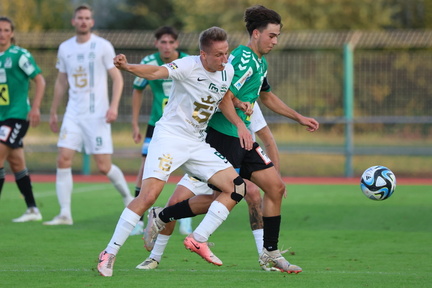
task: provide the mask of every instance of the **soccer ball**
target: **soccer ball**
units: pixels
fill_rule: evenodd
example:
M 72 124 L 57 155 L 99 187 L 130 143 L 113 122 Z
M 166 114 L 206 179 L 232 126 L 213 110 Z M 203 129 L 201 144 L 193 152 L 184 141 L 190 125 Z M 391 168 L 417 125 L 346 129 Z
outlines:
M 390 197 L 393 193 L 396 187 L 396 178 L 394 174 L 391 170 L 386 167 L 377 165 L 379 166 L 373 166 L 365 170 L 361 177 L 361 181 L 360 186 L 362 191 L 367 198 L 374 200 L 384 200 Z

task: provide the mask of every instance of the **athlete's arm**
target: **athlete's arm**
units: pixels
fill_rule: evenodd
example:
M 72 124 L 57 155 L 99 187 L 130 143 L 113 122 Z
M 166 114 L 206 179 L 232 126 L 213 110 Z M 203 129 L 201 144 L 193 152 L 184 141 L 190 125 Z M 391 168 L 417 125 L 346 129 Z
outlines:
M 37 74 L 33 80 L 35 84 L 35 94 L 32 102 L 32 106 L 30 111 L 28 115 L 28 119 L 30 122 L 31 127 L 35 127 L 39 124 L 40 120 L 40 107 L 45 91 L 46 83 L 44 78 L 41 74 Z
M 167 68 L 163 66 L 150 65 L 144 64 L 129 64 L 125 55 L 123 54 L 118 54 L 114 59 L 114 65 L 119 69 L 133 74 L 136 76 L 149 80 L 164 79 L 168 79 L 169 75 L 169 72 Z
M 111 99 L 110 106 L 106 114 L 106 123 L 110 123 L 116 120 L 118 115 L 118 109 L 120 101 L 124 83 L 123 78 L 120 71 L 114 67 L 108 70 L 108 74 L 110 75 L 112 82 L 112 95 Z
M 68 88 L 68 83 L 67 74 L 65 73 L 59 72 L 55 82 L 54 91 L 54 95 L 53 100 L 50 111 L 50 118 L 49 123 L 51 130 L 55 133 L 59 132 L 58 125 L 57 110 L 60 103 L 63 97 L 66 93 Z
M 234 94 L 229 90 L 224 96 L 220 104 L 219 103 L 219 108 L 227 119 L 234 125 L 237 127 L 237 131 L 240 142 L 241 147 L 247 150 L 251 150 L 254 142 L 250 133 L 245 124 L 242 120 L 237 114 L 234 107 L 233 98 L 235 98 Z
M 267 92 L 261 91 L 260 94 L 260 98 L 262 103 L 271 110 L 279 114 L 289 118 L 296 121 L 303 126 L 307 126 L 307 130 L 311 132 L 316 131 L 319 127 L 319 123 L 314 118 L 306 117 L 297 112 L 293 109 L 288 106 L 278 97 L 273 93 L 271 91 Z
M 131 120 L 132 128 L 132 135 L 133 139 L 136 144 L 140 143 L 142 140 L 142 135 L 140 131 L 139 124 L 139 119 L 140 109 L 142 104 L 142 100 L 143 90 L 133 89 L 132 98 L 132 122 Z

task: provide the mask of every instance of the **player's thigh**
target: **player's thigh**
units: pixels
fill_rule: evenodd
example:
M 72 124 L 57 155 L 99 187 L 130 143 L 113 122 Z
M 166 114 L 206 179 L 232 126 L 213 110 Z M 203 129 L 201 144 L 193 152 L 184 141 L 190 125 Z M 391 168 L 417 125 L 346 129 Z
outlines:
M 112 165 L 112 159 L 111 154 L 94 154 L 93 156 L 94 158 L 99 171 L 104 174 L 106 175 L 110 170 Z
M 277 171 L 274 166 L 268 168 L 256 171 L 253 172 L 250 180 L 263 190 L 267 197 L 278 199 L 282 197 L 285 191 L 285 184 Z

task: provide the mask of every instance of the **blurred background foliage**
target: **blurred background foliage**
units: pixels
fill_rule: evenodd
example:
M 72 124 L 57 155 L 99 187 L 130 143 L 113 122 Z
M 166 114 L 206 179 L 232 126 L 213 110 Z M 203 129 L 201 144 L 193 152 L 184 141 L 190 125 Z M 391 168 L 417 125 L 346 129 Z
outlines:
M 127 30 L 152 30 L 163 25 L 172 25 L 184 32 L 196 32 L 212 26 L 220 26 L 229 31 L 244 31 L 243 12 L 245 8 L 258 3 L 275 10 L 281 14 L 286 31 L 311 30 L 374 30 L 397 29 L 427 29 L 432 28 L 432 1 L 426 0 L 326 0 L 262 0 L 258 2 L 250 0 L 223 0 L 217 1 L 195 0 L 89 0 L 85 2 L 94 7 L 94 16 L 96 20 L 96 29 Z M 84 1 L 68 0 L 2 0 L 0 4 L 0 14 L 11 17 L 17 24 L 17 30 L 22 32 L 35 31 L 71 29 L 70 20 L 73 9 Z

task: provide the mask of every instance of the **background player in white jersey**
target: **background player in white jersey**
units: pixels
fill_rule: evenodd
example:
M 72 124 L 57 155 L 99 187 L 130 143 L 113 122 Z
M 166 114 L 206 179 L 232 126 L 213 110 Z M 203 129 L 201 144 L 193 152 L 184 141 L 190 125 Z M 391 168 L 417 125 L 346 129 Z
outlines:
M 214 149 L 204 141 L 205 131 L 209 120 L 214 114 L 230 85 L 234 71 L 232 65 L 227 63 L 228 51 L 229 47 L 226 32 L 222 29 L 215 26 L 202 32 L 199 37 L 200 47 L 200 55 L 184 57 L 171 63 L 159 66 L 140 64 L 128 64 L 125 56 L 121 54 L 114 59 L 114 63 L 118 68 L 147 79 L 173 79 L 173 86 L 171 91 L 170 100 L 164 110 L 162 118 L 157 122 L 145 164 L 140 194 L 125 209 L 120 217 L 113 235 L 106 248 L 100 253 L 99 258 L 98 270 L 102 276 L 112 276 L 115 257 L 119 250 L 142 215 L 155 203 L 171 173 L 178 168 L 182 167 L 189 175 L 218 186 L 223 194 L 234 195 L 242 197 L 246 194 L 245 183 L 229 162 Z M 223 111 L 229 117 L 235 114 L 234 105 L 247 111 L 251 112 L 251 106 L 237 101 L 230 100 L 232 107 Z M 207 251 L 207 257 L 217 260 L 204 242 L 200 249 Z
M 133 82 L 132 103 L 132 136 L 135 143 L 140 143 L 143 139 L 139 125 L 139 118 L 142 101 L 143 92 L 146 87 L 150 86 L 153 97 L 150 118 L 148 122 L 147 129 L 141 151 L 142 157 L 142 162 L 136 179 L 135 194 L 135 198 L 139 194 L 141 187 L 142 177 L 145 160 L 148 152 L 148 146 L 152 137 L 156 123 L 162 116 L 163 110 L 167 103 L 172 84 L 172 80 L 168 79 L 164 79 L 148 80 L 140 77 L 136 77 Z M 155 46 L 158 50 L 158 52 L 145 56 L 139 64 L 147 64 L 160 66 L 171 62 L 177 59 L 187 56 L 187 54 L 177 50 L 179 45 L 178 38 L 178 31 L 172 27 L 164 26 L 159 28 L 154 32 L 155 40 Z M 191 218 L 185 218 L 180 220 L 180 233 L 186 235 L 192 232 L 191 222 Z M 130 235 L 142 235 L 144 224 L 141 218 Z
M 166 205 L 167 207 L 188 199 L 196 195 L 206 195 L 207 204 L 203 205 L 203 214 L 207 212 L 208 207 L 220 192 L 215 192 L 204 182 L 202 182 L 186 174 L 182 178 L 179 182 L 173 194 Z M 263 246 L 263 226 L 261 204 L 262 206 L 262 199 L 260 193 L 260 189 L 251 181 L 245 180 L 247 189 L 247 193 L 244 198 L 248 205 L 250 225 L 255 241 L 258 253 L 261 254 Z M 279 154 L 276 143 L 272 134 L 257 103 L 255 103 L 251 120 L 251 124 L 249 127 L 253 137 L 256 134 L 262 141 L 267 153 L 279 172 Z M 161 231 L 152 247 L 144 247 L 148 250 L 151 250 L 150 256 L 136 267 L 138 269 L 148 270 L 157 268 L 162 258 L 162 256 L 175 226 L 175 220 L 166 224 L 165 228 Z M 157 209 L 162 210 L 162 208 L 155 207 L 151 209 Z M 149 213 L 153 213 L 150 209 Z
M 56 190 L 60 207 L 60 214 L 50 221 L 43 223 L 47 225 L 72 225 L 71 202 L 73 186 L 72 171 L 71 166 L 76 151 L 80 152 L 84 146 L 85 152 L 93 155 L 98 168 L 101 173 L 107 176 L 121 195 L 125 206 L 133 199 L 122 171 L 112 163 L 111 156 L 113 149 L 111 130 L 111 123 L 117 119 L 119 103 L 123 87 L 123 79 L 121 74 L 111 61 L 115 55 L 113 46 L 106 40 L 92 33 L 91 29 L 94 25 L 91 7 L 86 5 L 81 5 L 75 9 L 71 24 L 75 27 L 76 35 L 62 43 L 59 48 L 56 67 L 59 71 L 55 84 L 53 100 L 50 113 L 50 127 L 53 132 L 58 133 L 57 110 L 63 96 L 68 91 L 69 97 L 59 136 L 56 181 Z M 112 80 L 112 95 L 110 104 L 108 93 L 108 73 Z
M 40 121 L 40 110 L 39 108 L 45 92 L 45 80 L 41 73 L 41 71 L 29 51 L 14 44 L 14 25 L 11 19 L 4 17 L 0 17 L 0 195 L 2 190 L 5 179 L 5 174 L 4 163 L 7 161 L 14 175 L 17 186 L 24 198 L 27 208 L 26 212 L 21 216 L 12 220 L 13 222 L 42 221 L 42 216 L 35 202 L 31 181 L 26 164 L 23 143 L 23 139 L 30 125 L 34 127 L 38 125 Z M 31 107 L 28 95 L 30 79 L 35 83 L 35 92 Z

